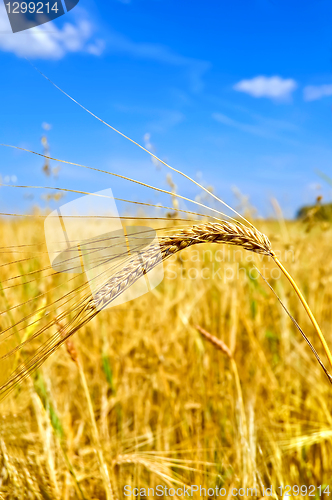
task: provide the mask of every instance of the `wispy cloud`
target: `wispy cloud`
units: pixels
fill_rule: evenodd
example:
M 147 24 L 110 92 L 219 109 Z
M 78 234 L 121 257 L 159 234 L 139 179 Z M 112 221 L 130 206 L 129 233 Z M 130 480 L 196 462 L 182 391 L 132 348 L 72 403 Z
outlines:
M 286 101 L 290 99 L 292 93 L 298 86 L 294 79 L 284 79 L 278 76 L 267 77 L 265 76 L 258 76 L 249 80 L 242 80 L 233 86 L 234 90 L 246 93 L 256 98 L 264 97 L 276 100 Z
M 217 112 L 212 114 L 213 119 L 225 125 L 247 133 L 262 137 L 271 137 L 271 134 L 263 127 L 255 125 L 240 122 L 229 117 L 221 113 Z
M 12 34 L 9 22 L 4 6 L 0 4 L 0 50 L 13 53 L 19 57 L 28 57 L 34 59 L 53 59 L 57 60 L 63 58 L 67 53 L 83 52 L 87 52 L 98 57 L 104 51 L 104 41 L 94 37 L 94 29 L 93 25 L 81 8 L 76 16 L 76 21 L 73 23 L 66 22 L 60 29 L 52 22 L 21 32 Z
M 303 91 L 303 96 L 305 101 L 309 101 L 318 100 L 324 97 L 332 95 L 332 84 L 324 84 L 326 85 L 314 86 L 306 86 Z
M 244 123 L 233 119 L 224 114 L 218 112 L 212 113 L 212 118 L 218 122 L 243 132 L 251 134 L 256 136 L 279 141 L 294 145 L 298 143 L 294 140 L 280 135 L 280 128 L 281 124 L 277 121 L 275 124 L 268 119 L 264 120 L 259 116 L 259 124 L 254 124 Z
M 108 38 L 108 50 L 117 53 L 125 54 L 138 59 L 148 60 L 179 67 L 184 68 L 187 72 L 190 80 L 191 88 L 194 92 L 200 91 L 203 85 L 202 77 L 211 66 L 209 62 L 189 57 L 183 56 L 173 51 L 166 46 L 157 43 L 135 42 L 124 36 L 113 31 Z
M 151 129 L 155 132 L 164 132 L 172 128 L 185 120 L 185 116 L 182 112 L 175 110 L 165 110 L 158 113 L 159 117 L 153 120 L 149 125 Z
M 286 120 L 268 117 L 265 116 L 258 113 L 252 109 L 243 106 L 228 100 L 218 98 L 213 101 L 216 106 L 221 107 L 228 110 L 232 113 L 244 115 L 248 116 L 251 120 L 256 122 L 260 125 L 266 129 L 267 128 L 280 131 L 299 132 L 299 127 L 294 123 Z
M 154 133 L 163 133 L 167 131 L 185 120 L 185 115 L 181 111 L 169 109 L 154 107 L 156 108 L 137 106 L 130 106 L 117 103 L 113 104 L 115 108 L 123 113 L 136 114 L 146 117 L 148 120 L 145 126 Z

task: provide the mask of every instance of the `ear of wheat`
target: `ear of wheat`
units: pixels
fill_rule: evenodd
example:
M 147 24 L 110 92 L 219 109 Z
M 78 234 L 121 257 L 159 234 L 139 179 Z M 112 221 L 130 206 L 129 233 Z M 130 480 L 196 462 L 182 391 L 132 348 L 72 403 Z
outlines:
M 214 213 L 208 217 L 214 222 L 193 223 L 190 219 L 179 219 L 191 223 L 191 227 L 180 228 L 176 227 L 167 230 L 160 229 L 159 246 L 151 244 L 142 251 L 139 256 L 126 259 L 120 269 L 116 268 L 112 275 L 102 283 L 94 297 L 90 293 L 86 282 L 75 289 L 60 300 L 54 301 L 54 317 L 45 325 L 36 329 L 31 336 L 21 338 L 17 346 L 2 356 L 3 360 L 18 355 L 19 351 L 26 348 L 30 342 L 45 332 L 51 332 L 49 339 L 40 345 L 30 358 L 18 363 L 11 375 L 0 387 L 0 395 L 5 396 L 10 390 L 44 362 L 53 352 L 81 327 L 90 321 L 103 309 L 137 281 L 141 277 L 171 256 L 186 248 L 203 243 L 210 243 L 236 245 L 249 251 L 265 255 L 273 259 L 290 282 L 306 310 L 321 341 L 330 363 L 332 367 L 332 356 L 325 339 L 307 303 L 294 281 L 273 252 L 269 239 L 259 231 L 247 220 L 215 195 L 182 172 L 168 165 L 152 153 L 105 122 L 85 108 L 52 82 L 51 83 L 86 111 L 113 130 L 132 142 L 169 168 L 194 183 L 233 212 L 237 218 L 230 217 L 219 211 L 204 204 L 166 190 L 154 187 L 127 177 L 99 169 L 57 159 L 31 151 L 29 152 L 46 158 L 116 176 L 124 179 L 193 203 Z M 14 322 L 0 333 L 5 342 L 15 334 L 38 323 L 39 319 L 36 320 L 36 310 L 18 322 Z M 185 213 L 187 217 L 195 215 L 201 220 L 208 218 L 204 214 L 172 207 L 178 213 Z M 130 203 L 146 206 L 156 206 L 147 203 L 125 200 Z M 55 189 L 93 195 L 89 193 L 61 188 Z M 75 298 L 78 292 L 83 292 L 83 298 L 79 299 Z M 45 311 L 47 306 L 42 306 L 37 312 Z M 12 308 L 8 307 L 3 313 L 9 314 Z M 14 186 L 23 188 L 28 187 L 40 188 L 39 186 Z M 220 216 L 228 217 L 228 220 L 220 220 Z M 28 320 L 27 326 L 23 320 Z M 63 308 L 60 313 L 56 310 Z M 323 364 L 324 371 L 328 374 Z

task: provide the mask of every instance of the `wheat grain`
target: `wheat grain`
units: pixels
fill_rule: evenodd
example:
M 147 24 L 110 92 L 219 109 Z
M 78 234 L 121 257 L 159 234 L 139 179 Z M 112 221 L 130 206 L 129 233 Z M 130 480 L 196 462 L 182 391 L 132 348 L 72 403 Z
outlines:
M 204 223 L 176 231 L 172 234 L 159 237 L 159 244 L 150 244 L 145 250 L 130 258 L 129 262 L 104 283 L 94 295 L 88 295 L 71 308 L 55 318 L 53 323 L 57 328 L 57 333 L 44 345 L 39 348 L 33 357 L 17 368 L 4 385 L 0 389 L 0 394 L 5 395 L 18 383 L 28 376 L 31 372 L 38 367 L 61 345 L 78 330 L 93 319 L 100 311 L 104 309 L 140 278 L 173 255 L 182 250 L 201 243 L 209 243 L 226 244 L 239 246 L 248 251 L 265 255 L 273 258 L 277 265 L 281 266 L 272 249 L 268 237 L 259 231 L 253 225 L 249 228 L 241 223 L 233 223 L 226 221 L 221 221 L 217 223 Z M 321 340 L 329 358 L 329 350 L 322 333 Z M 302 302 L 306 303 L 298 288 L 297 292 Z M 74 313 L 74 318 L 68 321 L 69 313 Z M 325 367 L 319 360 L 326 374 L 330 377 Z M 291 279 L 289 275 L 285 273 L 287 277 Z M 320 330 L 316 330 L 319 335 Z
M 170 257 L 185 248 L 202 243 L 214 243 L 236 245 L 241 246 L 246 250 L 270 256 L 274 255 L 268 237 L 256 230 L 225 221 L 218 223 L 206 223 L 187 228 L 172 235 L 161 237 L 158 244 L 152 244 L 144 251 L 130 259 L 129 263 L 116 273 L 105 283 L 99 289 L 94 296 L 87 299 L 83 299 L 77 307 L 76 321 L 71 323 L 70 328 L 62 327 L 61 332 L 62 341 L 66 339 L 94 317 L 99 311 L 105 308 L 140 278 Z M 63 313 L 62 317 L 56 319 L 57 325 L 66 313 Z
M 0 389 L 0 394 L 5 395 L 18 383 L 19 383 L 44 362 L 49 356 L 54 351 L 79 329 L 90 321 L 102 310 L 131 286 L 140 278 L 173 255 L 186 248 L 203 243 L 211 243 L 237 245 L 249 251 L 270 256 L 274 255 L 268 238 L 253 227 L 249 228 L 240 223 L 236 224 L 226 221 L 221 221 L 217 223 L 205 223 L 179 230 L 175 229 L 173 234 L 159 237 L 159 244 L 150 244 L 142 251 L 129 259 L 129 262 L 104 283 L 99 288 L 93 296 L 89 294 L 55 318 L 52 324 L 56 327 L 57 331 L 46 344 L 42 345 L 29 360 L 27 360 L 16 369 L 4 385 Z M 73 319 L 67 320 L 70 314 L 74 315 Z
M 75 317 L 44 345 L 36 353 L 28 362 L 16 371 L 5 385 L 0 388 L 0 393 L 7 390 L 14 384 L 22 380 L 32 369 L 37 367 L 71 335 L 93 318 L 96 314 L 145 274 L 172 255 L 183 249 L 199 243 L 207 242 L 224 243 L 240 246 L 247 250 L 272 257 L 275 262 L 290 282 L 296 292 L 306 311 L 321 341 L 330 363 L 332 367 L 332 354 L 316 320 L 302 294 L 294 281 L 273 252 L 268 238 L 256 229 L 253 224 L 206 188 L 184 173 L 172 167 L 142 146 L 100 118 L 82 105 L 59 87 L 41 72 L 36 70 L 61 92 L 92 116 L 123 137 L 137 146 L 171 170 L 179 174 L 197 186 L 233 212 L 242 222 L 241 223 L 233 217 L 227 216 L 232 222 L 220 220 L 216 223 L 206 223 L 191 227 L 171 236 L 165 236 L 160 239 L 160 245 L 151 245 L 144 252 L 130 260 L 128 264 L 100 287 L 93 297 L 87 296 L 70 310 L 60 314 L 51 324 L 55 325 L 65 319 L 69 312 L 75 312 Z M 46 158 L 112 175 L 117 177 L 184 200 L 189 201 L 224 216 L 220 211 L 207 207 L 201 203 L 182 196 L 135 180 L 118 174 L 54 158 L 15 146 L 8 146 L 21 149 Z M 67 189 L 55 188 L 64 191 L 73 191 Z M 26 186 L 13 186 L 17 187 L 28 187 Z
M 160 245 L 151 245 L 142 253 L 137 257 L 133 258 L 120 272 L 113 276 L 111 280 L 105 284 L 95 296 L 95 306 L 104 308 L 107 305 L 142 276 L 151 270 L 157 265 L 176 253 L 188 247 L 202 243 L 214 243 L 235 245 L 243 247 L 246 250 L 270 256 L 274 255 L 271 248 L 271 244 L 268 238 L 256 229 L 248 228 L 240 224 L 234 224 L 227 221 L 222 221 L 219 223 L 207 223 L 198 225 L 185 229 L 174 235 L 161 237 L 159 240 Z

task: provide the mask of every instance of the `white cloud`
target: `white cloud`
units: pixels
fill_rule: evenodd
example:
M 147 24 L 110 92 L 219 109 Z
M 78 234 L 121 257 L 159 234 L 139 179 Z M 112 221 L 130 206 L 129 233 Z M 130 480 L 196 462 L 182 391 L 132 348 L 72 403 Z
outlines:
M 326 85 L 314 86 L 306 86 L 303 91 L 303 96 L 305 101 L 311 101 L 321 99 L 322 97 L 331 96 L 332 94 L 332 84 L 324 84 Z
M 62 28 L 58 28 L 54 22 L 49 22 L 38 27 L 17 33 L 12 33 L 9 21 L 4 6 L 0 4 L 0 50 L 13 53 L 19 57 L 26 57 L 34 59 L 62 59 L 67 53 L 74 52 L 87 52 L 94 55 L 100 55 L 104 49 L 103 41 L 94 39 L 93 34 L 94 29 L 92 24 L 83 13 L 81 8 L 75 23 L 64 23 Z
M 297 82 L 293 79 L 284 79 L 278 76 L 267 77 L 265 76 L 258 76 L 249 80 L 242 80 L 233 86 L 234 90 L 246 93 L 256 98 L 265 97 L 277 100 L 289 100 L 293 91 L 297 88 Z
M 100 56 L 103 53 L 106 46 L 105 42 L 101 39 L 97 39 L 94 43 L 87 45 L 86 50 L 89 53 L 96 56 Z
M 190 80 L 191 88 L 194 92 L 200 91 L 203 85 L 202 78 L 211 65 L 209 62 L 189 57 L 183 56 L 174 52 L 166 46 L 160 44 L 143 42 L 135 42 L 128 38 L 116 32 L 110 32 L 108 39 L 108 49 L 116 53 L 124 54 L 139 59 L 148 60 L 179 67 L 184 68 L 187 72 Z

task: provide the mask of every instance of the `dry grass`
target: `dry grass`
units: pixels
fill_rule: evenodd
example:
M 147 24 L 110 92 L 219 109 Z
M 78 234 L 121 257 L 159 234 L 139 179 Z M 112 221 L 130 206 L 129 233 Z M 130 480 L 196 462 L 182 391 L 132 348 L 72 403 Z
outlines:
M 115 497 L 122 498 L 124 485 L 151 487 L 158 485 L 199 484 L 205 487 L 256 487 L 258 496 L 262 495 L 262 485 L 276 487 L 287 484 L 328 484 L 331 478 L 331 418 L 330 387 L 302 338 L 262 280 L 257 280 L 252 268 L 252 260 L 259 267 L 320 352 L 311 323 L 286 280 L 278 277 L 278 267 L 263 253 L 259 255 L 230 246 L 194 245 L 178 253 L 180 239 L 175 237 L 166 245 L 177 249 L 167 261 L 165 280 L 158 288 L 130 303 L 104 310 L 77 332 L 73 339 L 80 364 L 75 363 L 63 346 L 34 375 L 11 393 L 2 403 L 1 440 L 1 494 L 5 499 L 48 498 L 75 498 L 102 499 L 108 497 L 101 467 L 106 466 Z M 291 244 L 287 249 L 277 241 L 272 241 L 274 249 L 304 292 L 330 344 L 332 269 L 329 258 L 331 231 L 322 232 L 319 227 L 308 235 L 297 224 L 287 224 Z M 1 317 L 2 331 L 22 318 L 22 311 L 8 310 L 10 304 L 26 301 L 56 286 L 49 299 L 51 303 L 71 287 L 61 275 L 39 276 L 23 285 L 13 288 L 4 283 L 0 309 L 8 312 Z M 26 221 L 4 222 L 0 226 L 1 241 L 23 241 L 35 244 L 39 222 Z M 33 264 L 25 261 L 0 268 L 3 280 L 18 274 L 26 275 L 47 264 L 47 255 L 39 253 Z M 232 354 L 228 357 L 200 337 L 196 324 L 223 342 Z M 41 297 L 24 309 L 37 320 Z M 188 236 L 187 242 L 205 239 L 202 226 L 195 235 Z M 265 223 L 264 232 L 272 236 L 278 232 L 273 223 Z M 4 359 L 2 377 L 6 378 L 9 367 Z M 3 254 L 3 260 L 13 261 L 13 255 Z M 35 332 L 32 326 L 27 335 L 32 339 Z M 32 343 L 23 355 L 34 351 Z M 93 415 L 89 412 L 88 397 L 90 401 Z

